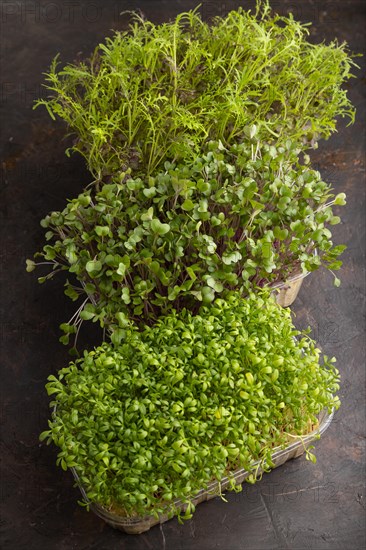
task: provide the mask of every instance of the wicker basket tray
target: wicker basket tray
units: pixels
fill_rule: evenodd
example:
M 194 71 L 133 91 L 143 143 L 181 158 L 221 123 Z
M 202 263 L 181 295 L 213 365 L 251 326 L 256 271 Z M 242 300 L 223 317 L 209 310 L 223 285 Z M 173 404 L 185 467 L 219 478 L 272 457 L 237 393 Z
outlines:
M 157 518 L 153 516 L 135 517 L 124 517 L 111 512 L 99 504 L 91 503 L 87 497 L 74 468 L 71 468 L 72 472 L 85 501 L 89 502 L 91 510 L 108 524 L 115 528 L 123 531 L 129 534 L 140 534 L 148 530 L 155 525 L 166 522 L 171 517 L 167 514 L 162 514 Z M 317 434 L 322 434 L 329 426 L 333 417 L 333 411 L 330 415 L 324 411 L 319 417 L 319 423 L 317 429 L 303 437 L 302 440 L 297 440 L 290 444 L 284 449 L 275 450 L 272 456 L 272 459 L 276 468 L 291 459 L 301 456 L 315 438 Z M 201 490 L 192 500 L 195 506 L 202 502 L 209 500 L 218 496 L 219 492 L 219 483 L 217 481 L 209 483 L 206 490 Z M 233 474 L 236 484 L 241 484 L 252 473 L 241 468 L 233 472 Z M 221 480 L 221 492 L 231 486 L 229 479 L 226 477 Z M 178 500 L 174 503 L 177 509 L 184 510 L 185 505 Z M 258 462 L 253 465 L 253 472 L 255 472 Z M 260 474 L 260 468 L 256 474 Z

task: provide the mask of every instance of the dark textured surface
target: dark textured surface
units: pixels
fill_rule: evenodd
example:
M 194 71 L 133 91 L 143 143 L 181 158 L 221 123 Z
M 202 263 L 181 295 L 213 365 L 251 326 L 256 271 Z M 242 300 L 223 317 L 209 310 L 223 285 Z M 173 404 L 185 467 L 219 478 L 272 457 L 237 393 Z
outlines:
M 41 72 L 47 69 L 51 57 L 61 51 L 63 62 L 86 56 L 112 28 L 122 28 L 124 19 L 117 14 L 124 9 L 138 7 L 153 21 L 163 21 L 181 11 L 195 6 L 197 2 L 175 1 L 105 2 L 101 0 L 37 2 L 20 0 L 0 2 L 2 27 L 1 140 L 2 165 L 1 194 L 2 263 L 1 280 L 1 340 L 3 355 L 1 385 L 2 476 L 1 481 L 1 546 L 8 550 L 73 549 L 123 549 L 226 550 L 307 549 L 358 550 L 365 547 L 365 436 L 365 323 L 365 205 L 364 150 L 365 80 L 362 72 L 349 85 L 351 97 L 358 109 L 357 123 L 348 129 L 340 122 L 339 133 L 313 153 L 313 160 L 338 191 L 347 191 L 348 203 L 343 209 L 343 224 L 335 228 L 336 241 L 348 244 L 341 273 L 342 287 L 333 288 L 331 275 L 320 270 L 306 279 L 294 308 L 298 326 L 312 325 L 314 335 L 326 353 L 336 355 L 342 376 L 341 407 L 324 438 L 316 443 L 318 460 L 315 466 L 301 457 L 268 474 L 255 486 L 246 485 L 240 494 L 228 494 L 226 503 L 218 499 L 199 505 L 193 520 L 182 525 L 173 520 L 140 536 L 129 536 L 113 530 L 92 514 L 77 506 L 78 492 L 73 486 L 71 475 L 55 467 L 56 449 L 38 443 L 38 434 L 47 426 L 48 398 L 43 388 L 47 375 L 61 368 L 69 360 L 66 350 L 58 341 L 58 324 L 72 315 L 73 305 L 63 296 L 61 279 L 39 286 L 34 275 L 24 272 L 25 259 L 42 246 L 44 234 L 38 222 L 48 211 L 62 208 L 66 197 L 74 197 L 90 179 L 81 159 L 64 157 L 63 124 L 52 122 L 43 110 L 31 111 L 32 101 L 43 93 Z M 290 7 L 298 19 L 312 22 L 312 40 L 332 39 L 347 40 L 354 51 L 363 51 L 364 1 L 272 2 L 278 11 L 286 12 Z M 203 1 L 202 11 L 206 19 L 241 4 L 247 7 L 255 3 Z M 83 334 L 85 346 L 93 343 L 93 334 Z

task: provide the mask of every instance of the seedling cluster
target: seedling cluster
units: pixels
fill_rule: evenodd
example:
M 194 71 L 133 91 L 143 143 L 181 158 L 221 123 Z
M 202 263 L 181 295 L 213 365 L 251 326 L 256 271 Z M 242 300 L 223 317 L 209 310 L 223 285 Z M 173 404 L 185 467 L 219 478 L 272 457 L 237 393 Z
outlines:
M 194 510 L 191 498 L 213 479 L 219 480 L 241 466 L 251 472 L 254 463 L 260 460 L 261 468 L 268 471 L 272 465 L 271 456 L 275 447 L 285 447 L 289 440 L 287 433 L 294 435 L 306 433 L 309 422 L 316 424 L 316 415 L 326 408 L 338 407 L 340 401 L 333 395 L 338 388 L 338 372 L 333 365 L 334 359 L 320 358 L 320 351 L 307 335 L 294 329 L 289 311 L 281 309 L 269 299 L 269 291 L 244 299 L 237 293 L 202 307 L 199 314 L 193 315 L 187 310 L 161 317 L 153 327 L 129 331 L 122 345 L 114 347 L 104 344 L 49 378 L 46 391 L 55 398 L 51 405 L 56 408 L 50 428 L 40 436 L 59 445 L 58 463 L 65 469 L 74 467 L 89 499 L 126 516 L 157 514 L 175 510 L 173 500 L 180 499 L 187 504 L 185 519 L 189 518 Z
M 355 111 L 343 87 L 356 65 L 345 44 L 310 44 L 307 25 L 272 14 L 268 2 L 259 0 L 254 14 L 239 8 L 209 25 L 202 21 L 198 9 L 178 15 L 173 22 L 156 25 L 136 15 L 128 32 L 118 32 L 98 46 L 89 60 L 61 68 L 57 57 L 46 76 L 50 97 L 38 101 L 52 116 L 65 120 L 74 139 L 67 153 L 79 152 L 85 159 L 94 181 L 61 211 L 51 213 L 42 220 L 47 244 L 27 264 L 28 272 L 43 264 L 49 267 L 40 283 L 66 270 L 65 294 L 79 304 L 72 318 L 61 325 L 63 344 L 71 344 L 76 360 L 48 378 L 47 391 L 53 396 L 51 421 L 40 439 L 55 443 L 60 449 L 57 461 L 63 469 L 74 468 L 89 501 L 126 517 L 166 514 L 192 517 L 196 492 L 229 475 L 232 489 L 239 491 L 232 474 L 238 468 L 249 469 L 249 482 L 255 482 L 260 467 L 264 472 L 273 467 L 272 452 L 307 433 L 322 410 L 338 409 L 339 374 L 332 359 L 322 356 L 314 341 L 294 328 L 290 312 L 279 307 L 270 296 L 272 286 L 324 266 L 333 273 L 336 287 L 341 283 L 333 271 L 340 268 L 344 245 L 334 245 L 331 227 L 341 221 L 334 207 L 345 204 L 345 193 L 336 193 L 311 165 L 311 149 L 334 132 L 338 116 L 354 121 Z M 103 342 L 80 355 L 76 343 L 83 320 L 98 323 L 103 329 Z M 177 498 L 186 503 L 184 512 L 176 507 Z M 309 448 L 306 457 L 315 460 Z

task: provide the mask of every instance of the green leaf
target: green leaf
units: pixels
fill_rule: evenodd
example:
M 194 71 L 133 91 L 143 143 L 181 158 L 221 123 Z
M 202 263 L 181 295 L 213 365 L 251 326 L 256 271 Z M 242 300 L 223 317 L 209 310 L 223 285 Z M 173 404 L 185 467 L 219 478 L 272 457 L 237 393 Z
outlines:
M 310 461 L 315 464 L 317 461 L 316 456 L 312 453 L 309 451 L 307 451 L 306 454 L 306 459 Z
M 211 187 L 209 183 L 203 180 L 199 180 L 197 183 L 197 189 L 202 192 L 205 193 L 207 193 L 210 189 Z
M 126 265 L 124 263 L 120 262 L 118 266 L 118 267 L 117 271 L 116 271 L 118 275 L 124 276 L 126 272 Z
M 115 316 L 117 320 L 120 327 L 125 327 L 129 325 L 129 321 L 124 312 L 118 312 Z
M 227 265 L 230 265 L 236 263 L 243 258 L 240 252 L 236 251 L 237 252 L 225 253 L 223 254 L 222 259 L 223 263 Z
M 83 307 L 85 308 L 80 312 L 80 318 L 83 320 L 88 320 L 92 319 L 95 315 L 95 307 L 91 304 L 87 304 Z
M 111 340 L 114 345 L 119 345 L 124 338 L 125 338 L 126 334 L 125 330 L 121 328 L 114 330 L 111 336 Z
M 289 233 L 287 229 L 281 229 L 280 227 L 276 226 L 273 230 L 275 239 L 284 240 L 287 238 L 288 234 Z
M 94 275 L 100 272 L 102 268 L 102 263 L 98 260 L 91 260 L 86 263 L 86 270 L 89 274 Z
M 188 199 L 187 199 L 182 203 L 181 207 L 183 210 L 188 211 L 192 210 L 194 208 L 194 204 L 192 200 Z
M 84 207 L 86 207 L 90 204 L 91 200 L 91 198 L 89 194 L 79 194 L 77 199 L 80 205 Z
M 285 210 L 291 201 L 291 200 L 289 197 L 285 196 L 283 197 L 279 200 L 277 205 L 279 210 L 283 211 L 284 210 Z
M 170 231 L 170 225 L 165 223 L 161 223 L 159 219 L 154 218 L 151 222 L 151 228 L 154 233 L 158 235 L 163 235 Z
M 128 287 L 124 287 L 122 290 L 122 301 L 127 305 L 131 303 L 130 292 L 129 288 Z
M 35 262 L 33 260 L 27 259 L 26 262 L 26 271 L 28 272 L 33 272 L 36 266 Z
M 201 290 L 202 294 L 202 299 L 203 303 L 208 303 L 213 301 L 215 297 L 215 293 L 213 289 L 208 286 L 204 286 Z
M 222 284 L 218 281 L 217 281 L 212 277 L 208 277 L 206 280 L 208 286 L 215 290 L 216 292 L 220 293 L 222 292 L 224 288 Z
M 109 458 L 106 456 L 105 455 L 102 459 L 102 460 L 107 468 L 109 465 Z
M 186 267 L 186 270 L 188 274 L 192 281 L 194 281 L 198 278 L 197 277 L 194 270 L 193 266 L 189 267 Z
M 346 194 L 344 193 L 340 193 L 336 195 L 334 202 L 334 204 L 339 205 L 345 205 L 346 203 Z
M 181 287 L 177 285 L 174 286 L 174 287 L 170 289 L 168 295 L 168 299 L 172 301 L 176 299 L 176 298 L 179 294 L 181 289 Z
M 150 198 L 154 197 L 156 194 L 157 190 L 155 186 L 153 186 L 149 188 L 145 188 L 143 191 L 144 196 L 145 194 L 145 197 Z
M 45 245 L 43 249 L 45 254 L 45 259 L 50 260 L 54 260 L 56 256 L 56 251 L 54 247 L 49 245 Z
M 76 329 L 74 325 L 67 323 L 62 323 L 60 326 L 60 328 L 63 332 L 67 334 L 71 334 L 76 332 Z
M 194 296 L 197 299 L 195 300 L 202 301 L 203 299 L 202 292 L 200 291 L 191 291 L 190 294 Z
M 45 440 L 50 438 L 51 437 L 51 433 L 53 433 L 49 430 L 42 432 L 39 437 L 39 439 L 42 443 Z
M 109 236 L 110 232 L 110 228 L 107 226 L 96 226 L 95 229 L 96 234 L 101 237 Z
M 74 301 L 76 301 L 79 297 L 79 293 L 68 283 L 66 283 L 64 292 L 66 296 L 67 296 L 73 300 Z
M 254 123 L 250 128 L 249 134 L 251 139 L 252 139 L 256 136 L 257 132 L 257 130 L 258 130 L 256 125 Z
M 153 219 L 154 209 L 153 207 L 150 207 L 148 210 L 141 215 L 141 220 L 144 221 L 150 221 Z

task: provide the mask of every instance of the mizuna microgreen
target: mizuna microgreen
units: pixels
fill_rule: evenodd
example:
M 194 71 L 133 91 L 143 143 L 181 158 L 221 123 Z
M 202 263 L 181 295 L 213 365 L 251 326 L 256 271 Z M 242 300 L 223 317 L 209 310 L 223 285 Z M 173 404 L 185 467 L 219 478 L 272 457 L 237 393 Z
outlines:
M 267 138 L 279 144 L 289 139 L 313 145 L 321 137 L 328 137 L 336 130 L 336 116 L 347 116 L 352 123 L 354 116 L 354 109 L 341 85 L 352 77 L 351 71 L 355 65 L 345 43 L 313 44 L 308 41 L 308 25 L 295 21 L 292 15 L 282 17 L 272 14 L 267 1 L 258 2 L 255 14 L 240 9 L 231 12 L 224 18 L 216 18 L 209 24 L 203 22 L 197 10 L 179 14 L 173 22 L 156 25 L 135 14 L 134 21 L 127 32 L 117 32 L 98 46 L 89 60 L 60 68 L 58 58 L 54 59 L 46 79 L 50 98 L 38 100 L 37 105 L 44 105 L 53 119 L 57 116 L 65 120 L 76 139 L 72 147 L 66 152 L 76 151 L 84 156 L 97 182 L 104 181 L 129 168 L 135 173 L 151 174 L 167 160 L 196 157 L 207 139 L 221 140 L 225 145 L 242 140 L 244 126 L 262 126 Z

